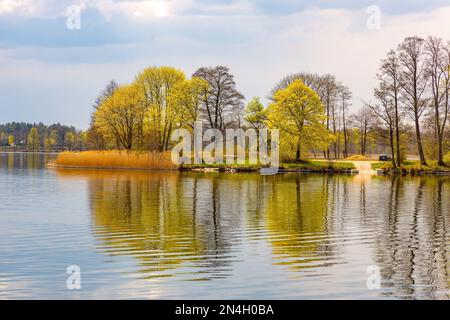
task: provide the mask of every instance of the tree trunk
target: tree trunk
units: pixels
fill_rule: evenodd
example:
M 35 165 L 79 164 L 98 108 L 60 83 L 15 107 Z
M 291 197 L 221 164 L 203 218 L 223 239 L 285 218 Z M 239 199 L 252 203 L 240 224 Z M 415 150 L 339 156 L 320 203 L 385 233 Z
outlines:
M 297 144 L 296 157 L 296 162 L 300 162 L 301 160 L 301 149 L 300 142 L 299 140 Z
M 438 165 L 441 166 L 445 166 L 445 164 L 443 158 L 443 152 L 444 154 L 443 147 L 443 130 L 440 130 L 439 128 L 438 137 Z
M 424 153 L 423 147 L 420 130 L 419 117 L 417 113 L 415 115 L 415 121 L 416 135 L 417 139 L 418 149 L 421 165 L 426 166 L 427 164 Z
M 395 156 L 394 138 L 393 127 L 391 123 L 389 126 L 390 141 L 391 153 L 393 168 L 396 169 L 397 169 L 396 161 Z
M 398 99 L 396 94 L 395 97 L 395 131 L 396 137 L 395 135 L 396 141 L 396 150 L 397 158 L 396 156 L 397 166 L 400 167 L 401 165 L 401 157 L 400 142 L 400 138 L 399 121 L 400 123 L 398 112 Z

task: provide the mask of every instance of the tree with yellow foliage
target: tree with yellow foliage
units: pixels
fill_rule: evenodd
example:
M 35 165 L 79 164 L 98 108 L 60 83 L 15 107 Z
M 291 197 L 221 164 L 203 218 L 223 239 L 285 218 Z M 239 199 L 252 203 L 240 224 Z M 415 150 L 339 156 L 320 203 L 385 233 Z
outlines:
M 15 140 L 13 135 L 9 135 L 8 138 L 8 144 L 9 146 L 14 147 L 15 145 Z
M 143 141 L 143 133 L 142 131 L 144 119 L 146 112 L 146 104 L 143 92 L 137 85 L 124 85 L 115 90 L 114 94 L 108 98 L 99 106 L 94 114 L 94 123 L 104 135 L 115 140 L 118 145 L 128 150 L 141 148 Z
M 67 146 L 70 151 L 74 146 L 76 140 L 76 136 L 74 132 L 67 132 L 65 135 L 65 143 Z
M 146 142 L 150 149 L 156 149 L 159 151 L 164 151 L 168 149 L 172 128 L 174 127 L 175 113 L 169 100 L 173 88 L 176 84 L 185 80 L 185 75 L 182 71 L 172 67 L 150 67 L 143 70 L 137 77 L 134 83 L 141 92 L 144 98 L 147 109 L 144 126 L 146 134 Z
M 174 111 L 176 117 L 175 118 L 177 125 L 181 127 L 188 126 L 193 129 L 196 121 L 201 119 L 201 99 L 200 95 L 208 88 L 209 84 L 203 79 L 194 77 L 194 78 L 182 81 L 175 84 L 169 98 L 170 109 Z
M 30 133 L 29 133 L 27 142 L 30 149 L 34 152 L 38 150 L 40 145 L 39 134 L 37 128 L 33 127 L 32 129 L 31 127 Z
M 334 137 L 324 124 L 326 118 L 323 105 L 317 93 L 307 86 L 300 80 L 296 80 L 290 84 L 287 88 L 277 91 L 274 96 L 274 102 L 269 106 L 267 111 L 268 123 L 270 127 L 280 129 L 281 133 L 287 135 L 291 139 L 295 139 L 296 149 L 296 160 L 300 162 L 302 149 L 309 150 L 316 148 L 324 151 L 334 139 Z

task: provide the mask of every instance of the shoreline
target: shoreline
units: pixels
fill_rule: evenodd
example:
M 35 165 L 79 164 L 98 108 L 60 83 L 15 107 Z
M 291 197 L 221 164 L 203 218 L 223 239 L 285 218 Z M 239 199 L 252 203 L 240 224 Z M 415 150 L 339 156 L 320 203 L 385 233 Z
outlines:
M 235 167 L 232 165 L 225 165 L 213 167 L 196 165 L 195 167 L 181 166 L 178 168 L 141 168 L 119 167 L 84 166 L 74 166 L 58 165 L 51 163 L 47 164 L 47 168 L 52 169 L 85 170 L 136 171 L 146 171 L 150 172 L 154 171 L 185 172 L 221 173 L 259 173 L 265 167 Z M 350 175 L 354 175 L 365 174 L 356 169 L 340 169 L 334 168 L 312 169 L 314 168 L 306 169 L 286 168 L 280 167 L 276 174 L 290 173 L 309 174 L 318 174 L 331 175 L 335 174 Z M 411 177 L 418 176 L 450 176 L 450 171 L 429 171 L 431 170 L 417 172 L 403 171 L 397 171 L 378 169 L 369 175 L 380 176 L 407 176 Z
M 446 166 L 439 166 L 432 162 L 430 162 L 428 166 L 423 166 L 413 161 L 406 161 L 398 168 L 394 169 L 390 163 L 376 162 L 372 162 L 372 169 L 384 175 L 412 176 L 450 176 L 450 167 Z
M 88 166 L 62 165 L 57 165 L 53 163 L 48 163 L 46 168 L 53 169 L 84 170 L 108 170 L 115 171 L 113 170 L 122 171 L 146 171 L 150 172 L 155 171 L 168 171 L 173 172 L 177 171 L 182 172 L 224 173 L 259 173 L 265 167 L 234 167 L 229 165 L 225 165 L 218 167 L 199 166 L 191 167 L 181 166 L 178 168 L 168 169 L 170 168 L 141 168 L 119 167 Z M 277 174 L 282 173 L 325 174 L 339 174 L 352 175 L 359 174 L 358 170 L 354 169 L 328 169 L 330 168 L 322 169 L 303 169 L 285 168 L 279 167 Z
M 378 175 L 395 176 L 450 176 L 450 171 L 434 170 L 419 170 L 419 171 L 404 169 L 397 170 L 385 169 L 377 169 L 376 171 Z
M 398 169 L 394 170 L 388 162 L 384 162 L 369 160 L 337 160 L 315 159 L 302 160 L 298 162 L 290 161 L 280 163 L 277 170 L 271 171 L 270 167 L 259 164 L 242 163 L 192 164 L 185 164 L 177 165 L 173 163 L 167 153 L 127 153 L 112 150 L 99 152 L 95 151 L 54 153 L 34 153 L 56 155 L 57 157 L 47 163 L 47 168 L 63 169 L 94 170 L 146 171 L 216 172 L 237 173 L 256 173 L 264 175 L 283 173 L 326 174 L 362 175 L 409 176 L 450 176 L 450 168 L 446 166 L 438 166 L 431 162 L 429 166 L 421 166 L 414 161 L 406 161 L 403 166 Z M 22 155 L 22 152 L 15 152 Z

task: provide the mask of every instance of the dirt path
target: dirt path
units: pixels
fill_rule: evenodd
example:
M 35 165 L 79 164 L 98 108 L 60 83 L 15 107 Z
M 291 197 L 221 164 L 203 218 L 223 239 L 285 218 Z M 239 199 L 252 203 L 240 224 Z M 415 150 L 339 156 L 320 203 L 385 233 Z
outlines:
M 359 173 L 360 174 L 376 174 L 376 171 L 372 169 L 371 164 L 375 161 L 351 161 L 355 166 Z

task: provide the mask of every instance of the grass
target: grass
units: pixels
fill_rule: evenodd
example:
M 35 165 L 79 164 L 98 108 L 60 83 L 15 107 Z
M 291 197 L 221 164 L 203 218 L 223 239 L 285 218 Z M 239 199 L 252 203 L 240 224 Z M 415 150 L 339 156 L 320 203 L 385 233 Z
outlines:
M 406 160 L 402 163 L 401 167 L 397 169 L 397 173 L 416 175 L 419 174 L 431 174 L 435 173 L 446 172 L 450 173 L 450 164 L 447 164 L 447 166 L 438 166 L 437 161 L 429 160 L 427 166 L 422 166 L 419 161 Z M 393 170 L 392 162 L 389 161 L 385 162 L 378 162 L 372 163 L 372 168 L 375 170 L 380 169 L 386 172 L 389 172 Z
M 144 152 L 109 151 L 85 151 L 81 152 L 66 152 L 60 153 L 54 163 L 56 166 L 67 167 L 92 168 L 109 169 L 138 169 L 142 170 L 153 169 L 178 169 L 177 165 L 173 164 L 170 157 L 170 153 Z
M 354 164 L 350 162 L 334 161 L 321 161 L 307 160 L 309 161 L 304 161 L 297 163 L 298 162 L 288 163 L 283 163 L 279 166 L 284 169 L 303 170 L 317 170 L 321 171 L 326 170 L 333 170 L 337 171 L 344 170 L 350 170 L 355 169 Z
M 281 163 L 279 167 L 281 171 L 302 171 L 325 172 L 334 171 L 338 172 L 343 171 L 348 171 L 356 168 L 351 162 L 339 162 L 317 161 L 302 161 L 300 162 L 287 162 Z M 252 164 L 246 163 L 244 164 L 187 164 L 183 165 L 183 170 L 208 169 L 215 169 L 219 171 L 233 170 L 240 171 L 257 171 L 265 166 L 258 164 Z

